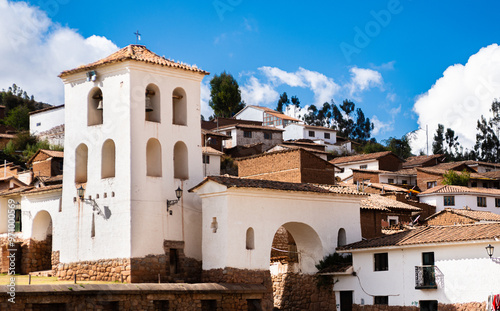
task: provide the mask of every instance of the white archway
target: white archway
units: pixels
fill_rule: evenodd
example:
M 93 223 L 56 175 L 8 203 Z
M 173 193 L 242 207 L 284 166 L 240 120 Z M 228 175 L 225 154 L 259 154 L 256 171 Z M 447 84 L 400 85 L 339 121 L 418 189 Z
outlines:
M 34 218 L 32 228 L 32 239 L 36 240 L 41 241 L 45 240 L 47 237 L 52 235 L 52 219 L 50 215 L 47 211 L 43 210 L 37 213 Z
M 291 248 L 286 251 L 293 252 L 297 252 L 291 256 L 293 257 L 298 256 L 298 266 L 300 271 L 304 273 L 315 273 L 317 270 L 315 266 L 324 256 L 324 252 L 321 240 L 317 232 L 312 227 L 307 224 L 299 222 L 289 222 L 284 224 L 280 227 L 284 228 L 292 237 L 297 249 Z

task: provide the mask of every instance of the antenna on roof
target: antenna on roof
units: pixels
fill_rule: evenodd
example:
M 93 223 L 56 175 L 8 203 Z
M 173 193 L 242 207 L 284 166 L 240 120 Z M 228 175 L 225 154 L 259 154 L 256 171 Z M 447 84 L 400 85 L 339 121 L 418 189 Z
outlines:
M 138 30 L 134 33 L 136 36 L 136 44 L 138 44 L 138 41 L 142 40 L 141 39 L 141 35 Z

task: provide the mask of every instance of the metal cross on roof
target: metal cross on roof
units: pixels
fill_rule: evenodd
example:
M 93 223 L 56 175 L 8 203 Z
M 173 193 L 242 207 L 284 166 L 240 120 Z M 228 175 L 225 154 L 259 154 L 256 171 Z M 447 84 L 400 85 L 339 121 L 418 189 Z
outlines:
M 136 45 L 141 39 L 141 35 L 138 30 L 134 33 L 136 36 Z

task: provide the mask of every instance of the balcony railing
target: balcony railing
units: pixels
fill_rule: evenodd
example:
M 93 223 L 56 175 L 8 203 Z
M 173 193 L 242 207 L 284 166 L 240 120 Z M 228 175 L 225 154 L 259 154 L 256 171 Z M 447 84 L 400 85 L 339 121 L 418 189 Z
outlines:
M 416 266 L 415 269 L 415 289 L 436 289 L 437 287 L 436 279 L 435 274 L 435 266 L 433 265 L 428 265 L 424 266 Z

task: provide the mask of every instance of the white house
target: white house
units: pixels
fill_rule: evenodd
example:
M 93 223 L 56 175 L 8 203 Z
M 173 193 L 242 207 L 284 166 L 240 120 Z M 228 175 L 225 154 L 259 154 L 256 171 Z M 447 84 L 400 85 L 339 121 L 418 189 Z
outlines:
M 385 304 L 391 306 L 409 306 L 420 307 L 420 310 L 437 310 L 438 303 L 443 304 L 486 302 L 490 295 L 500 293 L 500 258 L 489 257 L 485 248 L 490 243 L 497 251 L 500 247 L 500 223 L 455 226 L 428 226 L 347 245 L 337 250 L 342 253 L 352 253 L 352 270 L 347 273 L 333 274 L 334 289 L 337 299 L 337 310 L 342 310 L 342 304 L 352 303 L 359 305 Z
M 333 165 L 334 164 L 343 170 L 343 172 L 337 174 L 340 178 L 345 179 L 353 174 L 352 168 L 359 169 L 377 171 L 377 170 L 396 171 L 401 169 L 402 167 L 403 160 L 393 153 L 389 151 L 380 152 L 367 154 L 362 154 L 350 156 L 338 157 L 330 161 Z
M 204 177 L 209 176 L 215 176 L 220 175 L 221 156 L 225 154 L 211 147 L 207 146 L 206 146 L 202 148 L 203 157 L 203 161 Z
M 304 124 L 293 123 L 286 126 L 283 135 L 283 140 L 309 139 L 317 143 L 327 144 L 327 151 L 333 150 L 333 145 L 335 145 L 337 141 L 336 138 L 336 130 L 329 128 L 317 126 L 308 125 Z
M 266 107 L 257 106 L 253 105 L 248 105 L 234 115 L 235 119 L 255 121 L 262 122 L 262 125 L 283 128 L 290 124 L 301 123 L 302 121 Z
M 474 210 L 486 211 L 500 214 L 500 189 L 482 188 L 472 188 L 460 186 L 446 185 L 441 185 L 426 190 L 417 195 L 421 202 L 436 206 L 436 211 L 441 211 L 448 207 L 461 209 L 465 207 L 468 207 Z
M 30 114 L 30 133 L 39 137 L 39 138 L 48 140 L 50 144 L 55 145 L 63 145 L 64 141 L 65 108 L 64 104 L 59 106 L 51 107 L 32 112 Z

